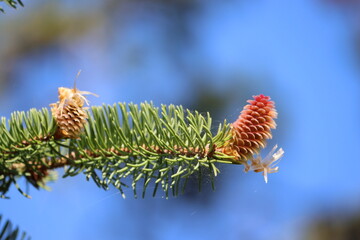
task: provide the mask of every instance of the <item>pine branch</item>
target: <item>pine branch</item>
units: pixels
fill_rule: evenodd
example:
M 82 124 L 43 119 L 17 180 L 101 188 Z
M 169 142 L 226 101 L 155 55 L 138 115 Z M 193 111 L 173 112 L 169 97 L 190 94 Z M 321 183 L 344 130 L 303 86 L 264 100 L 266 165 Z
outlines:
M 18 5 L 22 6 L 23 7 L 24 5 L 21 0 L 0 0 L 0 4 L 2 2 L 4 2 L 9 6 L 15 9 L 19 6 Z M 1 7 L 0 6 L 0 11 L 4 13 L 5 13 L 4 9 Z
M 273 104 L 268 97 L 258 96 L 247 105 L 237 121 L 230 125 L 225 122 L 217 127 L 215 135 L 212 130 L 212 121 L 208 112 L 206 116 L 174 105 L 162 105 L 160 109 L 149 103 L 143 103 L 139 105 L 122 103 L 92 107 L 90 111 L 83 108 L 85 98 L 80 93 L 90 93 L 74 90 L 70 98 L 52 105 L 52 116 L 46 108 L 39 110 L 32 109 L 28 112 L 14 112 L 8 121 L 4 117 L 0 121 L 0 193 L 3 198 L 13 184 L 24 196 L 29 197 L 17 183 L 17 179 L 24 177 L 28 183 L 37 188 L 46 188 L 46 182 L 54 180 L 56 175 L 51 170 L 65 166 L 64 178 L 84 173 L 87 180 L 92 179 L 99 188 L 108 189 L 111 185 L 118 189 L 124 198 L 124 187 L 131 187 L 136 198 L 140 189 L 143 198 L 149 186 L 153 186 L 153 197 L 161 187 L 167 198 L 171 192 L 175 196 L 184 191 L 189 177 L 197 176 L 199 180 L 199 189 L 201 189 L 203 173 L 206 172 L 214 189 L 214 179 L 219 172 L 217 163 L 236 164 L 243 164 L 246 171 L 251 170 L 262 172 L 267 182 L 267 174 L 279 170 L 272 165 L 284 154 L 281 149 L 262 160 L 258 157 L 253 158 L 265 144 L 265 140 L 271 137 L 271 128 L 275 128 L 274 118 L 276 114 Z
M 4 223 L 6 224 L 2 224 L 2 217 L 0 214 L 0 239 L 3 240 L 22 240 L 26 239 L 30 240 L 30 237 L 24 232 L 20 232 L 19 227 L 13 228 L 12 223 L 8 220 Z
M 93 107 L 89 113 L 90 117 L 83 133 L 79 139 L 58 140 L 54 136 L 57 126 L 46 108 L 40 111 L 33 109 L 26 113 L 22 112 L 14 112 L 8 122 L 3 117 L 0 126 L 0 139 L 1 159 L 0 163 L 1 189 L 3 196 L 12 184 L 16 185 L 16 179 L 21 176 L 25 177 L 27 181 L 37 188 L 43 186 L 50 170 L 59 167 L 68 166 L 64 177 L 74 176 L 82 172 L 86 175 L 87 179 L 92 179 L 100 187 L 107 189 L 112 185 L 119 189 L 123 195 L 123 188 L 126 184 L 125 178 L 132 178 L 131 186 L 136 197 L 136 188 L 141 179 L 142 197 L 151 181 L 155 183 L 155 193 L 160 184 L 167 197 L 171 188 L 174 195 L 178 194 L 180 188 L 184 190 L 185 186 L 179 183 L 181 179 L 185 179 L 196 173 L 200 174 L 200 168 L 207 168 L 212 176 L 217 176 L 218 170 L 213 163 L 218 162 L 231 163 L 231 157 L 216 151 L 216 146 L 222 146 L 230 137 L 228 124 L 219 125 L 217 134 L 213 135 L 211 131 L 211 119 L 209 115 L 205 117 L 197 112 L 193 113 L 178 106 L 162 106 L 161 111 L 148 102 L 140 105 L 119 103 L 112 106 Z M 20 188 L 18 189 L 27 196 Z

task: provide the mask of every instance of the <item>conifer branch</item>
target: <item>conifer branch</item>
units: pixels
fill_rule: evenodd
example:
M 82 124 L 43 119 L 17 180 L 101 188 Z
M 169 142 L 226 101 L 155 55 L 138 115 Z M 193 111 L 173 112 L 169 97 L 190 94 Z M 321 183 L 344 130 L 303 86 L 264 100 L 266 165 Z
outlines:
M 245 171 L 252 170 L 263 173 L 267 182 L 267 173 L 276 172 L 277 168 L 270 166 L 283 155 L 279 152 L 269 157 L 266 163 L 259 158 L 251 157 L 265 146 L 265 140 L 271 137 L 270 129 L 276 127 L 273 120 L 276 116 L 273 104 L 267 97 L 256 97 L 245 108 L 238 120 L 233 124 L 224 123 L 219 125 L 215 135 L 212 130 L 212 120 L 208 112 L 206 116 L 174 105 L 155 107 L 152 103 L 132 104 L 121 103 L 96 107 L 86 110 L 82 107 L 84 102 L 76 93 L 71 100 L 52 104 L 52 114 L 45 108 L 41 110 L 32 109 L 27 112 L 14 112 L 8 121 L 2 117 L 0 125 L 0 193 L 3 198 L 13 184 L 24 196 L 29 197 L 17 183 L 17 179 L 24 177 L 27 182 L 37 188 L 41 187 L 46 188 L 46 182 L 54 179 L 53 168 L 65 167 L 64 177 L 74 176 L 83 173 L 88 181 L 92 179 L 96 185 L 104 189 L 114 186 L 124 195 L 124 187 L 131 187 L 136 198 L 140 189 L 143 198 L 149 185 L 153 186 L 153 197 L 160 187 L 167 198 L 171 192 L 174 196 L 184 191 L 189 177 L 198 176 L 200 190 L 202 183 L 202 175 L 205 171 L 211 180 L 211 184 L 214 188 L 214 178 L 219 172 L 217 163 L 238 164 L 245 164 Z M 261 107 L 253 108 L 254 104 Z
M 15 9 L 19 6 L 19 5 L 23 7 L 24 5 L 21 0 L 0 0 L 0 3 L 3 2 L 9 6 Z M 0 11 L 3 13 L 5 13 L 4 9 L 0 6 Z
M 1 159 L 0 163 L 1 189 L 3 197 L 12 184 L 16 185 L 16 179 L 23 176 L 36 188 L 44 186 L 46 178 L 49 174 L 49 170 L 60 167 L 67 167 L 64 177 L 77 175 L 81 172 L 85 173 L 87 179 L 93 179 L 98 186 L 106 189 L 112 184 L 123 193 L 123 188 L 126 184 L 125 177 L 132 177 L 131 185 L 135 194 L 138 182 L 142 179 L 143 197 L 147 186 L 151 181 L 155 182 L 155 190 L 160 184 L 167 195 L 169 190 L 173 187 L 175 196 L 179 190 L 176 186 L 181 186 L 177 181 L 190 176 L 204 167 L 209 169 L 214 176 L 219 172 L 214 163 L 218 161 L 231 163 L 228 156 L 220 152 L 216 152 L 216 147 L 224 144 L 230 137 L 228 123 L 220 124 L 216 136 L 211 133 L 211 119 L 209 115 L 205 117 L 196 112 L 185 111 L 181 106 L 162 106 L 160 110 L 147 102 L 140 105 L 119 103 L 112 106 L 93 107 L 87 114 L 90 116 L 83 132 L 78 139 L 56 139 L 55 135 L 58 126 L 46 108 L 40 111 L 33 109 L 28 112 L 15 112 L 7 122 L 3 117 L 0 126 L 0 141 Z M 18 189 L 27 196 L 20 188 Z
M 29 240 L 30 238 L 25 232 L 21 232 L 18 227 L 14 228 L 11 222 L 8 220 L 3 224 L 2 222 L 3 218 L 1 214 L 0 217 L 0 239 L 5 240 L 25 240 L 25 239 Z

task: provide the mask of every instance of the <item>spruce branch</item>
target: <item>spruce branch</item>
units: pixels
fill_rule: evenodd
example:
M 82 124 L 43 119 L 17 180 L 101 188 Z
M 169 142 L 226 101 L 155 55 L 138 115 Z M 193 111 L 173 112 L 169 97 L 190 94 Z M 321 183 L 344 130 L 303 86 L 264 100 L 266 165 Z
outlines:
M 2 215 L 0 215 L 0 239 L 3 240 L 23 240 L 27 239 L 29 240 L 30 238 L 25 232 L 21 232 L 18 227 L 14 228 L 10 220 L 5 221 L 5 223 L 2 223 L 3 219 Z
M 149 103 L 144 103 L 140 105 L 120 103 L 110 106 L 94 107 L 87 113 L 90 117 L 79 139 L 55 139 L 57 125 L 47 109 L 37 110 L 33 109 L 26 113 L 22 112 L 14 112 L 8 121 L 3 117 L 0 126 L 0 139 L 1 159 L 0 163 L 1 191 L 4 195 L 12 183 L 16 184 L 16 178 L 23 176 L 34 186 L 38 188 L 51 169 L 67 166 L 64 177 L 76 175 L 83 171 L 88 179 L 93 179 L 98 186 L 106 189 L 112 184 L 123 193 L 123 188 L 126 184 L 125 177 L 132 177 L 131 185 L 136 195 L 136 187 L 142 179 L 143 194 L 152 179 L 155 183 L 155 190 L 160 184 L 166 194 L 172 187 L 175 196 L 179 190 L 177 181 L 190 176 L 203 167 L 208 168 L 214 176 L 219 172 L 214 163 L 218 161 L 231 163 L 228 156 L 220 152 L 216 152 L 216 146 L 222 145 L 230 138 L 229 131 L 229 125 L 225 122 L 219 126 L 217 134 L 213 135 L 211 131 L 211 119 L 209 115 L 205 117 L 197 112 L 193 113 L 178 106 L 162 106 L 161 110 Z
M 271 136 L 270 128 L 275 128 L 272 118 L 267 120 L 268 115 L 275 117 L 272 103 L 257 108 L 263 114 L 256 116 L 253 121 L 245 122 L 238 121 L 230 125 L 226 121 L 218 126 L 214 134 L 212 130 L 212 120 L 208 112 L 205 117 L 196 111 L 193 112 L 180 106 L 163 105 L 159 108 L 150 103 L 134 104 L 119 103 L 112 105 L 103 105 L 86 110 L 83 106 L 86 99 L 75 90 L 71 97 L 52 105 L 52 114 L 45 108 L 41 110 L 32 109 L 27 112 L 14 112 L 8 121 L 2 117 L 0 125 L 0 193 L 3 198 L 13 184 L 24 196 L 29 197 L 22 189 L 16 181 L 23 176 L 28 183 L 37 188 L 46 188 L 46 182 L 55 179 L 52 169 L 65 167 L 64 177 L 74 176 L 83 173 L 88 181 L 92 179 L 99 188 L 107 189 L 113 185 L 125 197 L 124 188 L 131 187 L 136 198 L 140 189 L 143 197 L 151 184 L 154 197 L 160 187 L 167 198 L 171 192 L 175 196 L 184 191 L 189 177 L 198 176 L 200 190 L 204 171 L 210 178 L 214 189 L 214 179 L 219 172 L 217 163 L 244 164 L 246 171 L 250 169 L 247 160 L 251 161 L 255 158 L 244 159 L 244 153 L 257 153 L 265 144 L 265 140 Z M 261 158 L 256 158 L 257 167 L 252 170 L 266 174 L 278 170 L 268 166 L 283 155 L 278 153 L 271 163 L 261 165 Z M 253 104 L 262 105 L 258 102 L 270 102 L 267 98 L 255 98 Z M 239 119 L 249 118 L 246 106 Z M 251 129 L 255 123 L 258 129 L 239 132 L 241 127 Z
M 21 0 L 0 0 L 0 3 L 3 2 L 9 6 L 15 9 L 19 6 L 17 5 L 19 5 L 23 7 L 24 5 Z M 4 9 L 0 6 L 0 11 L 3 13 L 5 13 Z

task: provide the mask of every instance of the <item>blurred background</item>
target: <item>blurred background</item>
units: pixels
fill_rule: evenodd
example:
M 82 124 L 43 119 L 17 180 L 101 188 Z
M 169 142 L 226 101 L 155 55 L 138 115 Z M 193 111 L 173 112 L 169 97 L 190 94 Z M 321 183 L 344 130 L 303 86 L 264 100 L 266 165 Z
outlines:
M 104 1 L 84 0 L 48 0 L 24 1 L 25 7 L 15 10 L 5 7 L 6 14 L 0 14 L 0 116 L 9 117 L 12 111 L 46 107 L 57 100 L 57 87 L 72 87 L 77 71 L 83 69 L 76 86 L 80 89 L 98 93 L 100 98 L 90 97 L 91 104 L 152 101 L 156 104 L 180 104 L 187 108 L 211 113 L 216 125 L 226 119 L 230 122 L 235 121 L 246 102 L 253 95 L 261 94 L 269 95 L 275 101 L 279 114 L 278 127 L 263 154 L 277 144 L 285 150 L 285 155 L 279 164 L 280 172 L 269 176 L 269 183 L 265 184 L 261 174 L 243 172 L 243 166 L 221 166 L 221 174 L 216 180 L 216 192 L 212 191 L 209 183 L 200 194 L 196 184 L 183 195 L 166 200 L 159 194 L 156 198 L 135 199 L 129 189 L 125 201 L 115 189 L 103 191 L 81 176 L 63 179 L 51 184 L 52 191 L 30 189 L 31 200 L 24 198 L 14 189 L 9 193 L 11 200 L 1 200 L 0 213 L 31 235 L 33 240 L 122 239 L 260 239 L 320 239 L 360 239 L 360 77 L 360 3 L 356 0 L 255 0 L 108 0 Z

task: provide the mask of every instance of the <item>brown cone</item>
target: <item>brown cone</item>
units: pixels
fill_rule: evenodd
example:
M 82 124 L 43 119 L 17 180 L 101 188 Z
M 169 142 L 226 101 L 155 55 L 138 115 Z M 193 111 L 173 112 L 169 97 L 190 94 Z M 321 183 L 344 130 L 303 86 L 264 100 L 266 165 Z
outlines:
M 61 109 L 58 108 L 59 104 L 52 104 L 52 114 L 56 121 L 57 125 L 57 129 L 54 135 L 55 139 L 69 138 L 74 139 L 78 138 L 82 132 L 87 121 L 88 116 L 84 109 L 71 102 L 69 102 Z

